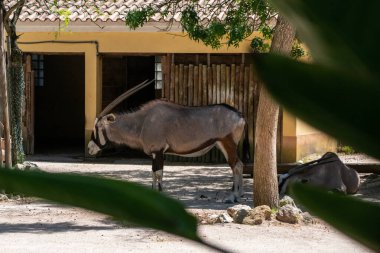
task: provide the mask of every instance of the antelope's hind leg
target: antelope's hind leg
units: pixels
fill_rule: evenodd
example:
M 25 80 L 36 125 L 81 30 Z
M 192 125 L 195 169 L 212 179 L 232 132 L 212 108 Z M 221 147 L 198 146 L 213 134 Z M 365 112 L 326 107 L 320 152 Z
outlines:
M 164 190 L 163 189 L 163 182 L 162 184 L 163 178 L 163 170 L 164 156 L 162 152 L 152 153 L 152 177 L 153 181 L 152 185 L 152 189 L 157 189 L 160 191 Z
M 239 158 L 237 152 L 237 145 L 232 138 L 227 138 L 217 142 L 217 147 L 221 150 L 233 172 L 233 183 L 232 192 L 229 197 L 225 201 L 225 203 L 229 203 L 240 202 L 241 197 L 243 193 L 243 179 L 242 175 L 243 171 L 243 164 Z

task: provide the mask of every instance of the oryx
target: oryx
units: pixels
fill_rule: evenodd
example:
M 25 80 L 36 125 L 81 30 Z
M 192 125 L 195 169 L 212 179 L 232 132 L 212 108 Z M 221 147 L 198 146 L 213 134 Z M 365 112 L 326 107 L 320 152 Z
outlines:
M 238 156 L 237 149 L 239 142 L 243 136 L 246 123 L 241 113 L 229 105 L 223 104 L 204 106 L 184 106 L 161 100 L 154 100 L 149 102 L 133 112 L 121 113 L 109 113 L 116 105 L 139 89 L 135 88 L 134 90 L 126 92 L 104 109 L 96 119 L 93 132 L 88 147 L 89 155 L 96 155 L 103 149 L 110 145 L 123 146 L 141 150 L 146 154 L 152 157 L 153 188 L 162 191 L 164 154 L 170 154 L 190 157 L 201 156 L 216 146 L 221 150 L 233 172 L 233 192 L 225 202 L 238 202 L 242 193 L 242 178 L 243 164 Z M 148 84 L 145 82 L 139 86 Z

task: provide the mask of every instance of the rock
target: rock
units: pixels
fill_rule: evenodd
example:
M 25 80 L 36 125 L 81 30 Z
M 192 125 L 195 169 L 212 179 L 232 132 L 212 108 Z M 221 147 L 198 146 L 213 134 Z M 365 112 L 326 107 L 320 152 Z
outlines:
M 249 212 L 246 218 L 244 218 L 243 223 L 244 224 L 253 225 L 257 225 L 261 224 L 266 220 L 270 220 L 272 215 L 272 212 L 269 206 L 263 205 L 262 206 L 258 206 L 253 209 L 249 210 Z
M 243 205 L 239 204 L 240 205 L 237 205 L 230 207 L 227 209 L 227 212 L 233 219 L 234 217 L 239 210 L 244 209 L 248 211 L 251 210 L 251 207 L 247 205 Z
M 271 219 L 272 211 L 270 207 L 266 205 L 261 205 L 256 207 L 250 211 L 250 216 L 253 218 L 260 216 L 261 217 L 265 220 L 269 220 Z
M 251 225 L 258 225 L 262 224 L 264 220 L 263 219 L 262 217 L 251 218 L 250 216 L 246 216 L 248 217 L 244 218 L 242 224 Z
M 8 201 L 8 199 L 7 195 L 3 194 L 0 194 L 0 201 Z
M 307 212 L 302 212 L 304 213 L 301 213 L 303 220 L 304 223 L 307 224 L 314 224 L 316 223 L 314 218 Z
M 294 207 L 296 207 L 294 200 L 290 197 L 286 195 L 279 201 L 279 206 L 281 207 L 286 205 L 289 204 Z
M 209 224 L 213 224 L 218 223 L 220 222 L 219 217 L 219 215 L 215 214 L 212 214 L 208 215 L 208 216 L 206 220 L 206 223 Z
M 221 224 L 222 223 L 229 223 L 233 222 L 233 218 L 226 213 L 222 213 L 224 214 L 220 214 L 218 218 Z
M 301 210 L 296 207 L 295 207 L 290 204 L 286 204 L 279 209 L 276 216 L 276 219 L 282 222 L 293 224 L 296 224 L 300 222 L 303 218 L 301 214 Z
M 237 223 L 242 224 L 244 219 L 248 216 L 249 212 L 249 210 L 245 209 L 241 209 L 237 211 L 233 218 L 234 222 Z
M 37 170 L 39 169 L 37 165 L 33 163 L 29 162 L 25 162 L 21 164 L 16 164 L 15 168 L 22 170 Z

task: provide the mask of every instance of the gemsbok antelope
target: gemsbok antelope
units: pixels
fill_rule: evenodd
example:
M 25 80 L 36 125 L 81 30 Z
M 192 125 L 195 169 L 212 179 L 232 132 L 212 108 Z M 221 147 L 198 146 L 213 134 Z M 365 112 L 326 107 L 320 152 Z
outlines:
M 246 123 L 241 113 L 229 105 L 223 104 L 204 106 L 184 106 L 161 100 L 152 100 L 135 111 L 126 113 L 109 113 L 113 108 L 127 97 L 149 84 L 146 81 L 123 94 L 103 110 L 96 119 L 93 132 L 88 147 L 89 155 L 96 155 L 109 146 L 127 146 L 131 148 L 141 150 L 147 155 L 152 157 L 153 189 L 162 190 L 164 154 L 169 154 L 190 157 L 194 157 L 203 155 L 215 146 L 221 150 L 233 173 L 233 181 L 232 194 L 224 201 L 230 203 L 239 201 L 242 194 L 243 182 L 242 178 L 243 164 L 238 156 L 237 147 L 244 133 Z

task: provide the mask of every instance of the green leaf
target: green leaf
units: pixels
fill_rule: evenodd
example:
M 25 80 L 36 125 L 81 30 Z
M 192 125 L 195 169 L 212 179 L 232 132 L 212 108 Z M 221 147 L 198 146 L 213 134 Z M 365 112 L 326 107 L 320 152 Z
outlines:
M 23 171 L 7 169 L 0 169 L 0 188 L 8 192 L 19 193 L 44 198 L 53 201 L 84 208 L 109 215 L 119 220 L 127 221 L 142 226 L 158 229 L 196 241 L 201 242 L 196 232 L 197 226 L 196 218 L 186 212 L 182 204 L 164 195 L 140 185 L 133 183 L 109 179 L 71 174 L 64 174 L 29 171 Z
M 380 92 L 380 87 L 376 81 L 371 79 L 365 79 L 359 76 L 354 72 L 348 72 L 341 71 L 320 65 L 297 62 L 284 57 L 272 55 L 260 55 L 255 58 L 257 71 L 268 89 L 277 101 L 278 101 L 288 110 L 303 120 L 333 136 L 345 143 L 353 145 L 358 149 L 370 155 L 380 158 L 380 146 L 378 140 L 380 140 L 380 133 L 379 128 L 380 122 L 380 118 L 376 116 L 380 110 L 379 96 Z
M 295 184 L 290 186 L 291 195 L 314 215 L 316 215 L 335 227 L 342 232 L 367 246 L 372 249 L 378 252 L 380 251 L 380 241 L 378 232 L 380 225 L 380 219 L 378 219 L 378 215 L 380 212 L 380 205 L 344 195 L 325 191 L 305 184 Z
M 318 1 L 312 0 L 271 0 L 274 6 L 294 24 L 300 37 L 308 46 L 311 51 L 315 61 L 334 67 L 350 69 L 356 72 L 368 73 L 379 75 L 378 60 L 380 56 L 380 47 L 378 46 L 380 30 L 377 20 L 378 12 L 380 8 L 380 1 L 372 0 L 363 3 L 356 0 L 322 0 Z

